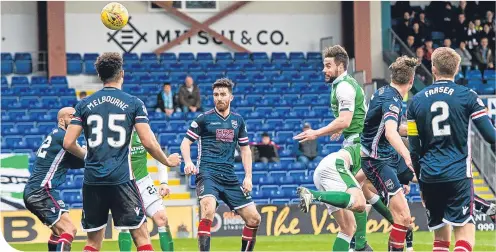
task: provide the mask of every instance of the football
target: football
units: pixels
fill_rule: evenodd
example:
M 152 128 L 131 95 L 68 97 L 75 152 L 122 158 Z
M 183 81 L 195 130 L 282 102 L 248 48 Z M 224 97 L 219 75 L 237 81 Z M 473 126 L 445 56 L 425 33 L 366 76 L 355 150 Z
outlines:
M 119 30 L 123 28 L 127 24 L 129 17 L 128 11 L 125 6 L 121 4 L 116 2 L 113 2 L 108 4 L 102 9 L 101 14 L 101 20 L 104 25 L 108 28 L 112 30 Z

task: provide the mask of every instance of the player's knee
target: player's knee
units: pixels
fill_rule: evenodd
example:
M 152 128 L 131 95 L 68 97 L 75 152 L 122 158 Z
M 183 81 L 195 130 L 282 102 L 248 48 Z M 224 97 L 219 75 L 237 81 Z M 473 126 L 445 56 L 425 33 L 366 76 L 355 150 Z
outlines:
M 202 219 L 206 219 L 213 220 L 214 218 L 215 212 L 215 208 L 214 208 L 207 207 L 203 208 L 201 215 L 202 215 Z
M 409 213 L 407 212 L 409 211 L 402 211 L 399 216 L 399 222 L 402 223 L 403 226 L 409 226 L 411 222 L 411 217 Z
M 155 224 L 159 227 L 163 227 L 168 225 L 168 221 L 167 217 L 165 213 L 165 211 L 160 211 L 162 212 L 158 212 L 154 217 Z
M 261 222 L 261 217 L 259 213 L 257 212 L 256 212 L 250 216 L 251 217 L 247 219 L 247 223 L 246 224 L 250 226 L 259 226 L 259 225 Z
M 62 217 L 60 222 L 61 224 L 58 229 L 59 229 L 59 234 L 65 233 L 70 234 L 74 237 L 76 235 L 77 231 L 77 229 L 72 223 L 69 219 L 68 217 Z
M 340 225 L 341 232 L 349 236 L 353 236 L 356 231 L 357 226 L 355 221 L 346 221 L 345 223 Z

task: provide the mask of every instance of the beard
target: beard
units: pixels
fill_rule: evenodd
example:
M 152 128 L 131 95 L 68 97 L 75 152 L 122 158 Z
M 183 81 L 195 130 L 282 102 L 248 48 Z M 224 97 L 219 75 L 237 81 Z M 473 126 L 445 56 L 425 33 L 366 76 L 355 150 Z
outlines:
M 216 105 L 216 109 L 220 112 L 223 112 L 227 110 L 228 106 L 224 103 L 219 103 Z
M 334 82 L 337 78 L 338 76 L 338 72 L 337 70 L 335 71 L 334 72 L 332 76 L 328 76 L 326 73 L 325 77 L 325 82 L 330 84 Z

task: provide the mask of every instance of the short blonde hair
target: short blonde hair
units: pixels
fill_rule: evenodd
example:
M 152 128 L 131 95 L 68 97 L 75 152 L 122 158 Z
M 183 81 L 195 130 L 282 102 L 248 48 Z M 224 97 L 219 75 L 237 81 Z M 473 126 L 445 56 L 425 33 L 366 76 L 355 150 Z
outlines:
M 461 59 L 460 55 L 456 51 L 451 48 L 447 47 L 440 47 L 435 49 L 431 57 L 432 62 L 432 66 L 436 68 L 437 72 L 437 75 L 444 77 L 454 77 L 458 70 Z
M 399 57 L 391 64 L 389 68 L 391 72 L 391 78 L 393 83 L 400 85 L 408 84 L 415 74 L 416 67 L 419 65 L 417 59 L 415 58 L 410 57 L 406 56 L 403 56 Z

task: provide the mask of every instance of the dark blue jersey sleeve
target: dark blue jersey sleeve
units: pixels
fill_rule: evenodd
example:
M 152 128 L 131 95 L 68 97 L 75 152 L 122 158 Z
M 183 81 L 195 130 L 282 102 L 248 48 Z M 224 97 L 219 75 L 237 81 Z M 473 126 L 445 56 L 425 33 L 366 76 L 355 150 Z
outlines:
M 415 101 L 415 97 L 414 100 L 408 108 L 407 115 L 407 132 L 409 145 L 410 155 L 415 174 L 419 179 L 420 175 L 420 168 L 421 168 L 420 164 L 421 152 L 422 151 L 421 144 L 418 134 L 418 130 L 416 122 L 415 109 L 414 103 Z
M 469 102 L 468 107 L 469 105 L 469 110 L 471 114 L 471 118 L 479 131 L 485 140 L 490 143 L 494 144 L 496 140 L 496 131 L 491 122 L 487 114 L 487 112 L 483 102 L 474 91 L 470 92 Z
M 188 130 L 185 136 L 185 138 L 189 139 L 190 141 L 194 142 L 199 139 L 202 133 L 202 130 L 204 118 L 205 117 L 204 114 L 200 114 L 197 118 L 192 121 Z
M 238 136 L 238 144 L 241 146 L 247 146 L 249 143 L 249 139 L 248 137 L 246 124 L 243 118 L 240 118 L 240 126 Z
M 147 110 L 144 104 L 139 98 L 135 97 L 135 104 L 136 108 L 135 109 L 136 113 L 135 118 L 135 124 L 140 123 L 147 123 L 149 122 Z
M 385 122 L 389 120 L 393 120 L 397 122 L 400 122 L 399 113 L 400 115 L 401 108 L 402 106 L 401 101 L 395 101 L 391 96 L 390 98 L 386 98 L 382 104 L 382 108 L 383 120 Z
M 75 112 L 73 117 L 71 121 L 71 124 L 82 126 L 83 123 L 82 118 L 82 110 L 81 106 L 82 102 L 81 100 L 75 107 Z

